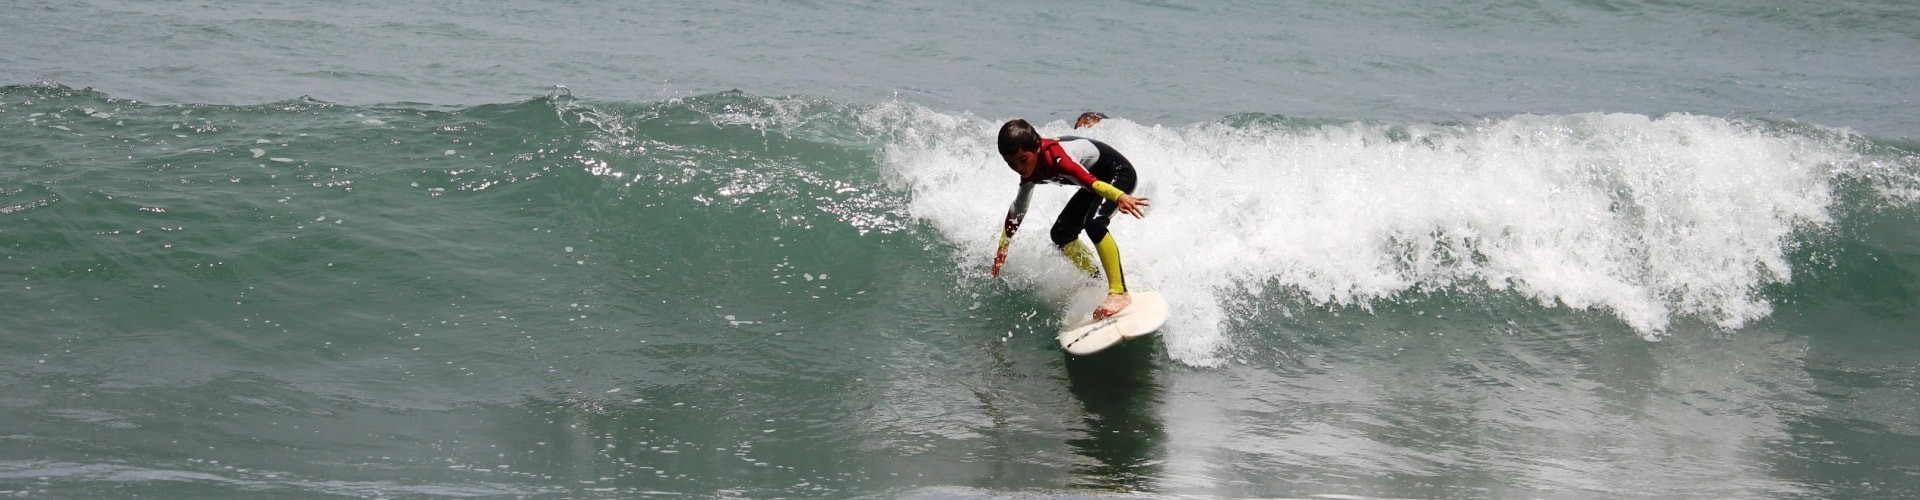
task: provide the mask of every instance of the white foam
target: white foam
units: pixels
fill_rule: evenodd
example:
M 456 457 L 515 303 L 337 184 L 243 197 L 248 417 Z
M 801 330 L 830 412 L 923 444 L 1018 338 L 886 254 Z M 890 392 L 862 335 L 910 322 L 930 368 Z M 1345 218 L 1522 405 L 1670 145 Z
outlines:
M 1137 193 L 1152 199 L 1150 217 L 1113 223 L 1131 283 L 1164 291 L 1173 311 L 1165 341 L 1175 359 L 1198 366 L 1220 363 L 1232 341 L 1222 326 L 1238 300 L 1311 307 L 1365 307 L 1412 293 L 1435 290 L 1515 292 L 1550 307 L 1606 310 L 1649 339 L 1657 339 L 1681 316 L 1735 328 L 1771 313 L 1761 287 L 1792 279 L 1786 256 L 1796 227 L 1829 224 L 1830 182 L 1836 171 L 1859 157 L 1837 140 L 1793 136 L 1726 119 L 1689 115 L 1582 114 L 1565 116 L 1523 116 L 1458 125 L 1351 124 L 1319 127 L 1143 126 L 1116 117 L 1091 130 L 1071 131 L 1063 120 L 1040 126 L 1045 135 L 1078 134 L 1102 139 L 1122 151 L 1138 168 L 1143 182 Z M 911 191 L 910 215 L 928 222 L 956 246 L 956 264 L 986 274 L 1002 217 L 1018 185 L 991 143 L 1001 121 L 941 114 L 910 104 L 890 103 L 870 112 L 867 120 L 890 131 L 880 159 L 891 180 Z M 1065 268 L 1045 233 L 1070 188 L 1040 187 L 1005 273 L 1019 287 L 1057 281 Z M 1245 291 L 1276 286 L 1293 297 L 1255 297 Z

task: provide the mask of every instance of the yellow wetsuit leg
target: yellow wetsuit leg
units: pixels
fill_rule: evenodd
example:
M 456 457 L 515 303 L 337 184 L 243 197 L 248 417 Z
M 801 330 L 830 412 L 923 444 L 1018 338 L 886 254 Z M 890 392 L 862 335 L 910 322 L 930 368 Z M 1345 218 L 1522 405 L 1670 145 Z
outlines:
M 1100 273 L 1094 262 L 1092 253 L 1083 242 L 1077 238 L 1060 247 L 1063 253 L 1075 267 L 1091 276 L 1097 277 Z
M 1127 294 L 1127 289 L 1124 280 L 1118 247 L 1112 236 L 1109 232 L 1103 235 L 1101 239 L 1095 243 L 1101 265 L 1106 272 L 1110 295 Z

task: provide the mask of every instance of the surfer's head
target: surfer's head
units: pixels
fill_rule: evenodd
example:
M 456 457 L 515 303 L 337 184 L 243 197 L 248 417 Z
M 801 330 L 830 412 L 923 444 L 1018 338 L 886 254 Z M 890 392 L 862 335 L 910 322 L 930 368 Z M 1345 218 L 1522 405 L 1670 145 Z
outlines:
M 1094 111 L 1089 111 L 1079 115 L 1073 126 L 1074 129 L 1089 128 L 1095 125 L 1108 116 L 1103 113 Z
M 1024 119 L 1012 119 L 1003 124 L 998 135 L 998 148 L 1003 159 L 1012 170 L 1024 177 L 1030 175 L 1037 165 L 1040 146 L 1040 134 Z

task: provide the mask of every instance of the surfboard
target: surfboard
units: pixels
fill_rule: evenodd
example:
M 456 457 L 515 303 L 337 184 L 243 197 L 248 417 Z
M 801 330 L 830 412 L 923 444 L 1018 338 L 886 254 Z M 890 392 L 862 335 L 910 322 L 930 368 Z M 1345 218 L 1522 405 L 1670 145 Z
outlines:
M 1083 320 L 1061 331 L 1057 338 L 1062 348 L 1071 354 L 1081 356 L 1093 354 L 1135 338 L 1154 333 L 1165 323 L 1169 311 L 1166 303 L 1158 291 L 1135 291 L 1130 294 L 1133 303 L 1115 315 L 1096 321 L 1091 319 L 1091 314 L 1084 316 Z

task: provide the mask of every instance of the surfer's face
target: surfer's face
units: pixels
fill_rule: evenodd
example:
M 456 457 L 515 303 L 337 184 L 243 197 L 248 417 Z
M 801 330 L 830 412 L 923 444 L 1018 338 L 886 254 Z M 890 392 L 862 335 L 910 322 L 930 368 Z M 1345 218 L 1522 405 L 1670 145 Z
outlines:
M 1003 155 L 1003 160 L 1007 163 L 1010 168 L 1024 178 L 1031 175 L 1035 168 L 1037 163 L 1038 156 L 1035 152 L 1027 151 L 1023 151 L 1010 155 Z

